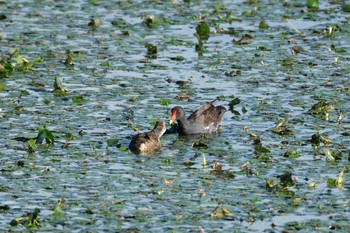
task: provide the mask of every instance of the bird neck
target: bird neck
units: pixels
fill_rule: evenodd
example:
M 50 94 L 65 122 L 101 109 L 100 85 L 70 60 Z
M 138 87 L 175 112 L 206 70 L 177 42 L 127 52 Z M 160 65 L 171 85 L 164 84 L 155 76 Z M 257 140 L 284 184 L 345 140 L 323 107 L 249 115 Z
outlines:
M 189 125 L 189 124 L 186 118 L 181 118 L 183 119 L 178 119 L 177 122 L 179 127 L 183 129 L 188 127 Z

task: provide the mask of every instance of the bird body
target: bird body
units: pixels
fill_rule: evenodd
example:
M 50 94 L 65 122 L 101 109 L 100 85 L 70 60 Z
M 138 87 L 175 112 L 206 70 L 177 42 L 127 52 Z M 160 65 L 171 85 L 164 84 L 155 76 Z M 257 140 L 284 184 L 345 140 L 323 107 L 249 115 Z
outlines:
M 165 121 L 161 120 L 162 121 L 157 121 L 157 122 L 153 130 L 149 132 L 144 133 L 140 133 L 134 136 L 133 137 L 129 145 L 130 150 L 136 154 L 140 154 L 149 153 L 159 149 L 163 146 L 162 145 L 160 138 L 165 132 L 166 130 L 166 126 Z
M 171 111 L 172 114 L 170 124 L 176 121 L 178 125 L 177 130 L 180 135 L 203 134 L 210 134 L 215 133 L 218 129 L 222 121 L 223 116 L 226 111 L 226 108 L 222 106 L 214 106 L 212 102 L 208 102 L 194 112 L 188 117 L 186 117 L 185 113 L 183 108 L 179 106 L 174 107 Z

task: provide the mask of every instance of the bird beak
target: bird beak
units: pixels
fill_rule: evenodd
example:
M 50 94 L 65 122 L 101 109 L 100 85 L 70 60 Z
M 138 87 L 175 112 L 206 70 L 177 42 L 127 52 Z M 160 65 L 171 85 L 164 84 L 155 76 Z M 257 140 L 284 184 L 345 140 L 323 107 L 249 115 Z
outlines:
M 171 119 L 169 123 L 171 124 L 169 125 L 173 125 L 175 123 L 176 119 L 176 110 L 173 110 L 172 113 Z

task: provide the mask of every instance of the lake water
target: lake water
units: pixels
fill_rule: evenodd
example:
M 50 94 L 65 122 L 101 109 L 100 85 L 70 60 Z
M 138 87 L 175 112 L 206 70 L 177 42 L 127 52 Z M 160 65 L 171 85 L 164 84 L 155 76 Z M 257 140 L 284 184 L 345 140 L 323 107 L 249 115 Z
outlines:
M 347 232 L 349 227 L 349 113 L 350 109 L 349 54 L 349 8 L 336 1 L 324 1 L 318 9 L 308 9 L 304 1 L 202 1 L 104 1 L 94 0 L 71 3 L 56 1 L 20 1 L 0 2 L 1 67 L 0 86 L 0 224 L 0 231 L 36 231 L 103 232 L 263 232 L 328 231 Z M 136 127 L 141 132 L 152 130 L 154 121 L 161 119 L 170 120 L 170 108 L 181 104 L 188 115 L 205 103 L 217 99 L 216 103 L 230 109 L 229 104 L 236 97 L 241 102 L 225 114 L 220 134 L 206 138 L 200 137 L 182 138 L 173 133 L 162 136 L 163 148 L 151 156 L 135 156 L 127 148 Z M 37 137 L 39 128 L 44 127 L 54 134 L 54 144 L 37 145 L 30 152 L 28 139 Z M 203 41 L 203 51 L 196 51 L 196 27 L 203 21 L 210 27 L 209 39 Z M 41 225 L 29 227 L 25 220 L 14 226 L 9 225 L 11 221 L 33 212 L 36 208 L 41 209 L 37 218 Z M 322 100 L 329 104 L 325 114 L 310 114 L 309 110 Z M 56 76 L 68 92 L 62 95 L 54 95 L 53 90 Z M 147 54 L 147 42 L 157 47 L 156 57 Z M 31 67 L 22 65 L 23 57 L 30 62 L 39 57 L 43 58 Z M 191 147 L 196 140 L 208 145 L 208 149 Z M 216 170 L 211 166 L 214 161 L 222 165 L 222 170 Z M 273 128 L 283 120 L 287 121 L 275 133 Z M 342 171 L 344 181 L 336 183 Z M 14 48 L 18 49 L 17 57 L 11 54 Z M 269 27 L 259 28 L 263 20 Z M 311 139 L 320 135 L 318 143 Z M 345 118 L 339 121 L 340 111 Z

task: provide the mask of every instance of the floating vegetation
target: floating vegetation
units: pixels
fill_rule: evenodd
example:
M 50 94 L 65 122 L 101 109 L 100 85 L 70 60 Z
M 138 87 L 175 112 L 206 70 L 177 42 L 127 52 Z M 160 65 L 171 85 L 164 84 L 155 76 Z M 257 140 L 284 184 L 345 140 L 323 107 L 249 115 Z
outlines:
M 290 158 L 295 158 L 293 159 L 298 158 L 300 157 L 300 155 L 297 151 L 293 150 L 291 151 L 285 151 L 287 152 L 283 153 L 283 157 Z
M 35 210 L 31 213 L 29 213 L 25 215 L 22 217 L 17 218 L 13 219 L 10 223 L 11 226 L 15 226 L 19 224 L 22 224 L 29 228 L 34 227 L 39 227 L 40 225 L 40 223 L 38 219 L 38 216 L 40 212 L 40 210 L 39 208 L 35 208 Z
M 39 128 L 37 137 L 36 138 L 36 144 L 42 144 L 45 140 L 45 144 L 49 144 L 50 145 L 54 144 L 54 136 L 52 132 L 45 127 L 41 128 Z
M 232 217 L 233 215 L 232 213 L 225 208 L 221 207 L 222 206 L 217 206 L 214 210 L 212 214 L 211 213 L 211 217 L 218 218 L 225 218 Z
M 331 188 L 337 187 L 337 188 L 341 190 L 342 189 L 342 185 L 344 182 L 343 175 L 344 177 L 344 170 L 342 170 L 339 174 L 337 178 L 336 179 L 332 178 L 328 178 L 327 181 L 327 186 Z
M 192 147 L 195 148 L 204 149 L 208 149 L 209 146 L 207 146 L 209 145 L 203 142 L 198 141 L 194 141 L 192 144 Z
M 273 130 L 274 133 L 281 135 L 291 136 L 295 134 L 294 133 L 291 129 L 290 131 L 288 124 L 287 126 L 287 121 L 284 119 L 282 120 L 276 124 L 276 125 Z
M 111 23 L 113 26 L 120 27 L 124 28 L 124 27 L 128 26 L 128 23 L 122 18 L 118 18 L 114 19 Z
M 306 0 L 306 4 L 308 8 L 313 9 L 317 9 L 319 8 L 319 4 L 318 0 Z
M 66 200 L 64 198 L 60 198 L 62 199 L 59 199 L 54 209 L 54 213 L 53 214 L 55 218 L 63 217 L 65 209 L 66 209 Z
M 77 3 L 70 1 L 16 1 L 0 1 L 1 8 L 0 99 L 1 184 L 0 223 L 0 232 L 63 231 L 154 232 L 174 231 L 203 232 L 278 232 L 347 231 L 350 225 L 348 212 L 349 140 L 349 50 L 349 5 L 344 1 L 276 1 L 248 0 L 231 2 L 227 0 L 179 1 L 112 1 L 90 0 Z M 183 106 L 187 114 L 202 103 L 214 100 L 227 108 L 219 133 L 204 137 L 179 137 L 170 130 L 162 139 L 163 147 L 151 156 L 134 155 L 127 147 L 135 130 L 149 128 L 156 119 L 167 119 L 173 106 Z
M 54 88 L 53 92 L 54 91 L 68 92 L 68 90 L 64 88 L 61 81 L 59 77 L 55 77 Z
M 315 133 L 317 134 L 313 134 L 311 138 L 311 143 L 316 146 L 319 146 L 321 142 L 325 145 L 329 145 L 332 141 L 327 136 L 323 134 Z
M 243 34 L 239 40 L 235 40 L 234 38 L 233 42 L 238 45 L 246 45 L 252 43 L 252 39 L 254 38 L 254 35 L 250 34 Z
M 93 29 L 97 29 L 100 25 L 101 23 L 99 19 L 93 18 L 92 18 L 88 24 L 88 26 L 92 28 Z
M 235 109 L 235 106 L 240 104 L 241 102 L 241 100 L 237 97 L 233 98 L 229 103 L 229 109 L 234 115 L 239 116 L 241 115 L 240 112 Z M 243 109 L 242 107 L 242 112 L 247 112 Z
M 142 23 L 144 23 L 142 24 L 149 28 L 154 28 L 160 26 L 161 22 L 159 18 L 153 15 L 150 15 L 148 16 L 144 19 Z
M 38 57 L 30 61 L 21 55 L 19 54 L 19 50 L 16 48 L 11 48 L 10 51 L 10 55 L 7 57 L 3 57 L 0 61 L 0 78 L 5 78 L 9 76 L 15 72 L 15 71 L 19 72 L 28 71 L 33 71 L 36 64 L 36 63 L 40 62 L 44 62 L 44 60 L 42 57 Z M 15 63 L 12 62 L 15 61 Z
M 82 105 L 85 101 L 84 97 L 81 95 L 77 96 L 73 96 L 72 99 L 73 103 L 77 105 Z
M 145 47 L 147 48 L 147 58 L 149 58 L 153 59 L 157 58 L 157 46 L 155 46 L 149 43 L 146 43 Z
M 329 111 L 334 108 L 334 103 L 328 103 L 327 101 L 323 100 L 322 100 L 317 103 L 313 105 L 309 111 L 309 115 L 310 114 L 314 116 L 317 116 L 323 119 L 328 120 L 329 118 Z
M 270 28 L 268 24 L 265 20 L 262 20 L 259 24 L 259 29 L 269 29 Z
M 198 52 L 203 52 L 205 48 L 204 45 L 204 41 L 208 40 L 210 36 L 210 29 L 209 25 L 205 22 L 200 22 L 197 26 L 195 35 L 198 41 L 198 42 L 195 47 L 195 50 Z
M 198 36 L 198 37 L 201 41 L 205 41 L 209 39 L 210 35 L 210 29 L 209 25 L 205 22 L 201 22 L 197 25 L 196 29 L 196 33 Z
M 67 57 L 64 63 L 66 66 L 72 66 L 74 65 L 73 60 L 73 56 L 70 50 L 66 50 L 66 57 Z
M 326 157 L 326 160 L 329 161 L 339 161 L 341 160 L 343 156 L 341 152 L 337 150 L 329 148 L 324 148 L 324 153 Z

